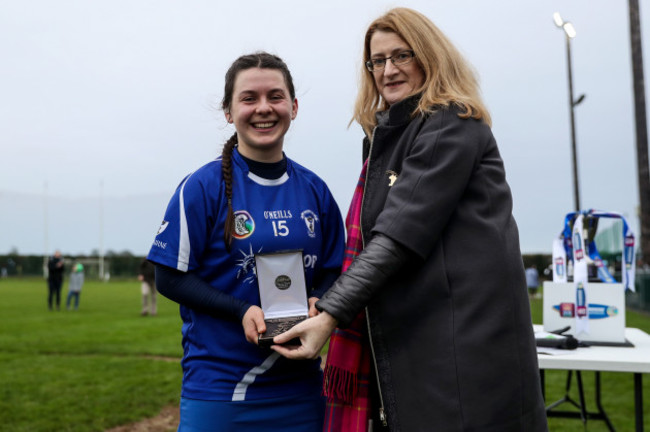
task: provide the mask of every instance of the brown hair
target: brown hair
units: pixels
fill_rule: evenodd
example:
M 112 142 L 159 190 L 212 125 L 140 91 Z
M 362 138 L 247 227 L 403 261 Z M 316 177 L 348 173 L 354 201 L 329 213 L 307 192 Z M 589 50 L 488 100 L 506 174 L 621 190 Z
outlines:
M 224 112 L 229 113 L 232 101 L 235 81 L 239 72 L 250 69 L 255 68 L 279 70 L 283 75 L 292 100 L 295 99 L 295 90 L 292 77 L 287 65 L 282 59 L 274 55 L 264 52 L 257 52 L 252 54 L 244 55 L 235 60 L 226 73 L 225 78 L 224 94 L 221 105 Z M 232 240 L 232 236 L 234 225 L 234 212 L 232 206 L 232 193 L 233 189 L 232 170 L 232 156 L 233 150 L 238 141 L 236 131 L 225 144 L 222 150 L 222 176 L 225 184 L 228 209 L 226 220 L 224 227 L 224 240 L 228 251 Z
M 370 41 L 375 32 L 379 31 L 395 33 L 407 43 L 415 53 L 415 59 L 426 77 L 421 88 L 416 89 L 414 93 L 422 93 L 422 97 L 412 115 L 425 114 L 433 111 L 436 106 L 458 105 L 463 111 L 459 117 L 481 119 L 487 124 L 491 126 L 491 118 L 481 99 L 478 81 L 472 68 L 445 35 L 427 17 L 416 11 L 408 8 L 394 8 L 372 22 L 365 35 L 362 67 L 359 90 L 355 105 L 353 120 L 358 122 L 369 136 L 377 123 L 375 114 L 379 111 L 388 109 L 388 105 L 377 90 L 372 73 L 366 69 L 364 62 L 371 58 Z

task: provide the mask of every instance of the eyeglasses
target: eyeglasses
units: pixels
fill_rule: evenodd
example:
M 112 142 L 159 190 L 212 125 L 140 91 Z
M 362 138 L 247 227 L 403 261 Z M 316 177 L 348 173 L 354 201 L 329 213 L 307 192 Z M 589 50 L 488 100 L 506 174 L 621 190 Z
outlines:
M 415 56 L 415 52 L 412 50 L 406 50 L 385 58 L 374 58 L 365 62 L 365 66 L 370 72 L 379 71 L 384 69 L 388 59 L 396 66 L 401 66 L 410 63 Z

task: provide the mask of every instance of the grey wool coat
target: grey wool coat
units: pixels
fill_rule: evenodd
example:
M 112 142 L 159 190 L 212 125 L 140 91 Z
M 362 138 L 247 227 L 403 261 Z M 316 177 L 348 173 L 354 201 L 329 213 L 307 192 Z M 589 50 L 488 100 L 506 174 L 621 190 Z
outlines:
M 331 314 L 345 327 L 365 306 L 383 408 L 391 431 L 441 431 L 530 432 L 547 431 L 547 426 L 517 227 L 512 214 L 512 199 L 502 160 L 490 128 L 483 122 L 459 117 L 457 107 L 443 107 L 428 115 L 411 118 L 417 100 L 416 96 L 393 105 L 375 130 L 372 143 L 366 141 L 363 157 L 369 159 L 361 216 L 361 227 L 365 245 L 380 233 L 409 251 L 410 260 L 382 280 L 374 275 L 380 271 L 354 275 L 357 280 L 369 277 L 365 288 L 347 286 L 342 276 L 318 303 L 318 308 Z M 350 290 L 373 289 L 368 305 L 355 300 L 362 297 Z

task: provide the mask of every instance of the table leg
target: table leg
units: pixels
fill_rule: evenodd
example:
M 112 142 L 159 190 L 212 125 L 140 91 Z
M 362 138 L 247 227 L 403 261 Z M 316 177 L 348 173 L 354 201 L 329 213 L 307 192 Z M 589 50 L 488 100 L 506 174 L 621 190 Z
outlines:
M 581 371 L 576 371 L 576 376 L 578 385 L 579 395 L 579 402 L 580 400 L 579 406 L 581 417 L 583 424 L 586 424 L 587 420 L 587 410 L 584 395 L 583 385 L 582 382 Z M 568 394 L 568 387 L 567 392 Z
M 634 373 L 634 379 L 635 401 L 635 414 L 636 432 L 643 432 L 644 428 L 643 417 L 643 398 L 642 373 Z
M 598 413 L 601 419 L 605 421 L 610 431 L 616 431 L 613 425 L 604 410 L 601 403 L 601 387 L 600 372 L 596 370 L 595 375 L 595 384 L 596 400 L 596 404 L 598 409 Z

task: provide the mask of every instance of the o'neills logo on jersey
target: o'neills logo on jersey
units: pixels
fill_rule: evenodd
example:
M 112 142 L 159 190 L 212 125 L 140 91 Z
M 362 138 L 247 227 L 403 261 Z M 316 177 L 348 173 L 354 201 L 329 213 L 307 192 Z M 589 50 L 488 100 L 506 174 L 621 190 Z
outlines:
M 301 219 L 304 221 L 307 228 L 309 237 L 315 237 L 315 224 L 319 221 L 318 218 L 314 212 L 310 210 L 306 210 L 301 213 Z
M 254 231 L 255 227 L 255 223 L 251 215 L 247 211 L 243 210 L 239 210 L 234 212 L 234 231 L 233 236 L 237 239 L 244 239 L 250 236 Z

